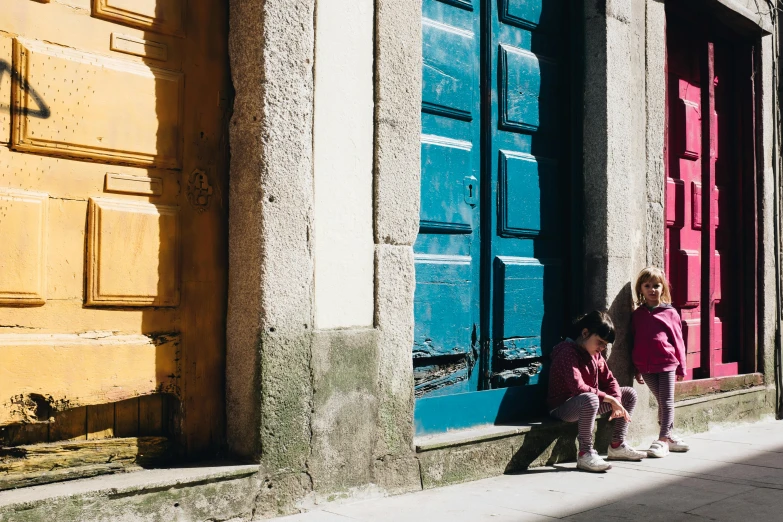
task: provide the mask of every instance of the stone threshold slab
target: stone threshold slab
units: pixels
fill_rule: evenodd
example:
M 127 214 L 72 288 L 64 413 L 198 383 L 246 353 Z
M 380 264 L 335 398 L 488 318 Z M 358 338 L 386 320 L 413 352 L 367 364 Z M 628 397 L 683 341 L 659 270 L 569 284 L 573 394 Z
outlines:
M 675 408 L 685 407 L 691 405 L 710 402 L 731 397 L 753 393 L 766 393 L 767 389 L 765 386 L 753 386 L 753 387 L 731 391 L 715 393 L 713 394 L 695 398 L 682 400 L 676 400 L 674 404 Z
M 77 495 L 94 494 L 109 494 L 113 497 L 139 495 L 147 493 L 151 491 L 186 487 L 199 484 L 244 478 L 259 472 L 260 465 L 230 464 L 164 469 L 148 469 L 117 474 L 16 489 L 0 492 L 0 508 L 29 504 Z
M 537 421 L 522 423 L 495 425 L 489 424 L 461 430 L 453 430 L 442 433 L 415 437 L 414 441 L 415 451 L 419 453 L 487 441 L 510 437 L 541 429 L 548 429 L 566 425 L 566 423 L 553 419 L 545 419 Z

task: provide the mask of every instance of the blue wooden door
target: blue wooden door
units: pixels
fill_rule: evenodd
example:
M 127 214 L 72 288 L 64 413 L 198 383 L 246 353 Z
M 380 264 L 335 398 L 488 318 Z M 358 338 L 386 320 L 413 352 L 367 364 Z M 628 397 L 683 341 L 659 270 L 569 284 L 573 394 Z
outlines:
M 567 174 L 570 143 L 567 122 L 569 68 L 565 44 L 566 2 L 562 0 L 423 0 L 422 206 L 420 235 L 415 246 L 417 281 L 415 302 L 416 328 L 413 371 L 416 378 L 416 430 L 422 433 L 516 419 L 543 412 L 546 354 L 556 342 L 564 324 L 563 301 L 564 259 L 567 253 L 570 194 Z
M 481 126 L 480 109 L 480 11 L 468 0 L 423 0 L 423 55 L 421 205 L 420 232 L 414 248 L 416 268 L 414 367 L 416 397 L 430 397 L 478 390 L 480 277 L 481 246 L 480 241 L 480 148 Z

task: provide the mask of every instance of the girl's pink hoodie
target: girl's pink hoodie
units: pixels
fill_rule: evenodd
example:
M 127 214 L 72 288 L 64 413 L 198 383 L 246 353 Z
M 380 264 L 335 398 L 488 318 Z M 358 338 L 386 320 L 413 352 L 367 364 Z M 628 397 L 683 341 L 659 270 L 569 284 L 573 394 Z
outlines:
M 643 373 L 657 373 L 675 370 L 676 375 L 685 375 L 686 369 L 686 355 L 682 332 L 681 320 L 679 314 L 671 305 L 663 304 L 651 310 L 643 305 L 636 309 L 632 315 L 632 326 L 634 341 L 632 360 L 638 372 Z

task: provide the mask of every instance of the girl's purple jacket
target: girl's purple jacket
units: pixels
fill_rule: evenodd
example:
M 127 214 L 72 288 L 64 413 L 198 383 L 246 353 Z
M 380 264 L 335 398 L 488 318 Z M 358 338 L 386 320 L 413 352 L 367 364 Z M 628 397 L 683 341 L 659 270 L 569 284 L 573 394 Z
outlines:
M 549 378 L 548 398 L 547 403 L 550 411 L 560 406 L 567 400 L 583 393 L 594 393 L 602 403 L 606 395 L 614 396 L 619 401 L 621 397 L 620 386 L 610 370 L 603 356 L 599 354 L 592 356 L 569 338 L 555 346 L 550 356 L 552 361 Z
M 686 369 L 686 355 L 682 332 L 681 320 L 679 314 L 671 305 L 663 304 L 651 310 L 645 306 L 641 306 L 632 313 L 632 327 L 634 338 L 632 360 L 638 372 L 643 373 L 654 373 L 665 372 L 674 370 L 677 375 L 685 375 Z

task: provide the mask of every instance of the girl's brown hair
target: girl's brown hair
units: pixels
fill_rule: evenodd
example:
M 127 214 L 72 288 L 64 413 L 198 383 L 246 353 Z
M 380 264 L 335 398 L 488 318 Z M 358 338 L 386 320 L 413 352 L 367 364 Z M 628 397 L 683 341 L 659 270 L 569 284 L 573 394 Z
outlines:
M 576 319 L 572 324 L 568 332 L 569 337 L 573 340 L 578 339 L 586 328 L 588 332 L 587 338 L 594 334 L 610 344 L 615 343 L 615 328 L 612 320 L 608 313 L 600 310 L 595 310 Z
M 642 285 L 649 281 L 659 282 L 663 286 L 660 301 L 665 304 L 671 304 L 672 302 L 670 287 L 669 283 L 663 271 L 659 268 L 653 266 L 649 266 L 645 268 L 638 274 L 635 285 L 636 302 L 637 306 L 645 305 L 645 299 L 642 293 Z

